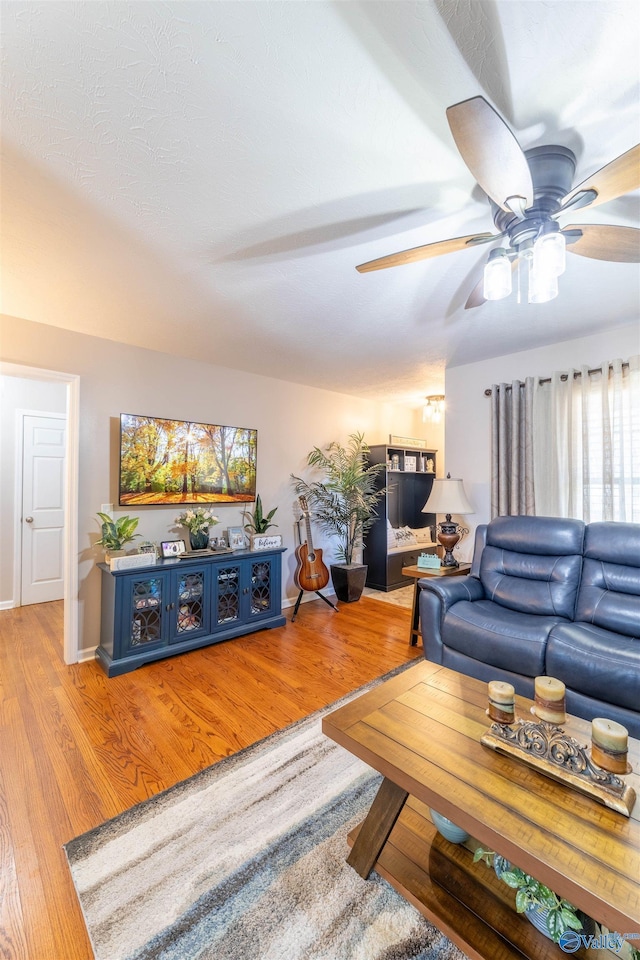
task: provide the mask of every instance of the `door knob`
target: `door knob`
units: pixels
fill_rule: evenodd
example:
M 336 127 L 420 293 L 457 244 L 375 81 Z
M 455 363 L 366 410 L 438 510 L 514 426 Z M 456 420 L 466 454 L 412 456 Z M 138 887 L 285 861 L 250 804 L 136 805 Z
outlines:
M 31 516 L 29 516 L 25 518 L 25 522 L 30 523 L 34 522 L 33 521 L 33 517 Z

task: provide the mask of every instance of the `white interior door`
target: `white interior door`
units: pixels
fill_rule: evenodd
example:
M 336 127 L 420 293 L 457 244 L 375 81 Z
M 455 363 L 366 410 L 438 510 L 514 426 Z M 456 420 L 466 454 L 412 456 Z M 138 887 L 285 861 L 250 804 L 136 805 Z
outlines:
M 64 593 L 64 496 L 66 433 L 66 419 L 61 417 L 35 416 L 25 415 L 23 419 L 23 465 L 21 530 L 22 534 L 21 604 L 25 605 L 61 599 Z

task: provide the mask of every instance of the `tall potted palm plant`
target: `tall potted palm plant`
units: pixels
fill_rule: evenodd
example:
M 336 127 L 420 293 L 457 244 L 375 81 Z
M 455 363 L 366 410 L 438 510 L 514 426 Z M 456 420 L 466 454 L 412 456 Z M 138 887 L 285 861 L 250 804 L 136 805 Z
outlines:
M 314 447 L 307 457 L 307 465 L 322 472 L 324 478 L 310 482 L 292 474 L 296 494 L 306 498 L 311 516 L 323 531 L 337 540 L 337 562 L 330 566 L 336 596 L 343 602 L 352 602 L 360 598 L 366 580 L 367 566 L 355 561 L 366 534 L 377 516 L 376 506 L 386 491 L 377 488 L 378 475 L 385 469 L 384 464 L 368 464 L 369 448 L 361 432 L 350 434 L 346 447 L 334 440 L 324 449 Z

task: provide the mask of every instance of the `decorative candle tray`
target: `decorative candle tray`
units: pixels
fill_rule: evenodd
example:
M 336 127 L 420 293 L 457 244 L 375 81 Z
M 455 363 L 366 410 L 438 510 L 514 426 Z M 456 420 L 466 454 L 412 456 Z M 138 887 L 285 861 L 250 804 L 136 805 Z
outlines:
M 591 797 L 606 806 L 629 817 L 637 798 L 634 789 L 623 781 L 620 776 L 597 767 L 588 754 L 588 749 L 566 734 L 562 727 L 543 721 L 531 721 L 519 719 L 510 725 L 494 723 L 481 739 L 481 743 L 496 751 L 524 762 L 541 773 Z M 630 765 L 627 772 L 631 772 Z

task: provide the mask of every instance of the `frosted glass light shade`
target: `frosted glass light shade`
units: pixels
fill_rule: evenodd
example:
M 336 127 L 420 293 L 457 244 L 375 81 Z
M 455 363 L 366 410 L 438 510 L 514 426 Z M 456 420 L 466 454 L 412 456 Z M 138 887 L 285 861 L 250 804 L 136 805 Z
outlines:
M 462 479 L 448 478 L 434 480 L 431 492 L 421 512 L 427 513 L 464 515 L 474 513 L 474 509 L 470 504 L 464 491 Z
M 483 293 L 485 300 L 497 300 L 502 299 L 510 294 L 512 289 L 512 277 L 511 264 L 504 250 L 497 250 L 492 252 L 484 268 L 484 276 Z
M 536 270 L 534 261 L 530 262 L 528 293 L 528 302 L 532 304 L 538 304 L 550 301 L 558 295 L 558 280 L 557 276 L 549 272 L 543 272 Z
M 565 270 L 566 264 L 566 246 L 565 239 L 562 233 L 558 231 L 551 233 L 545 233 L 536 240 L 533 249 L 533 268 L 537 274 L 544 276 L 551 275 L 556 277 L 561 275 Z

